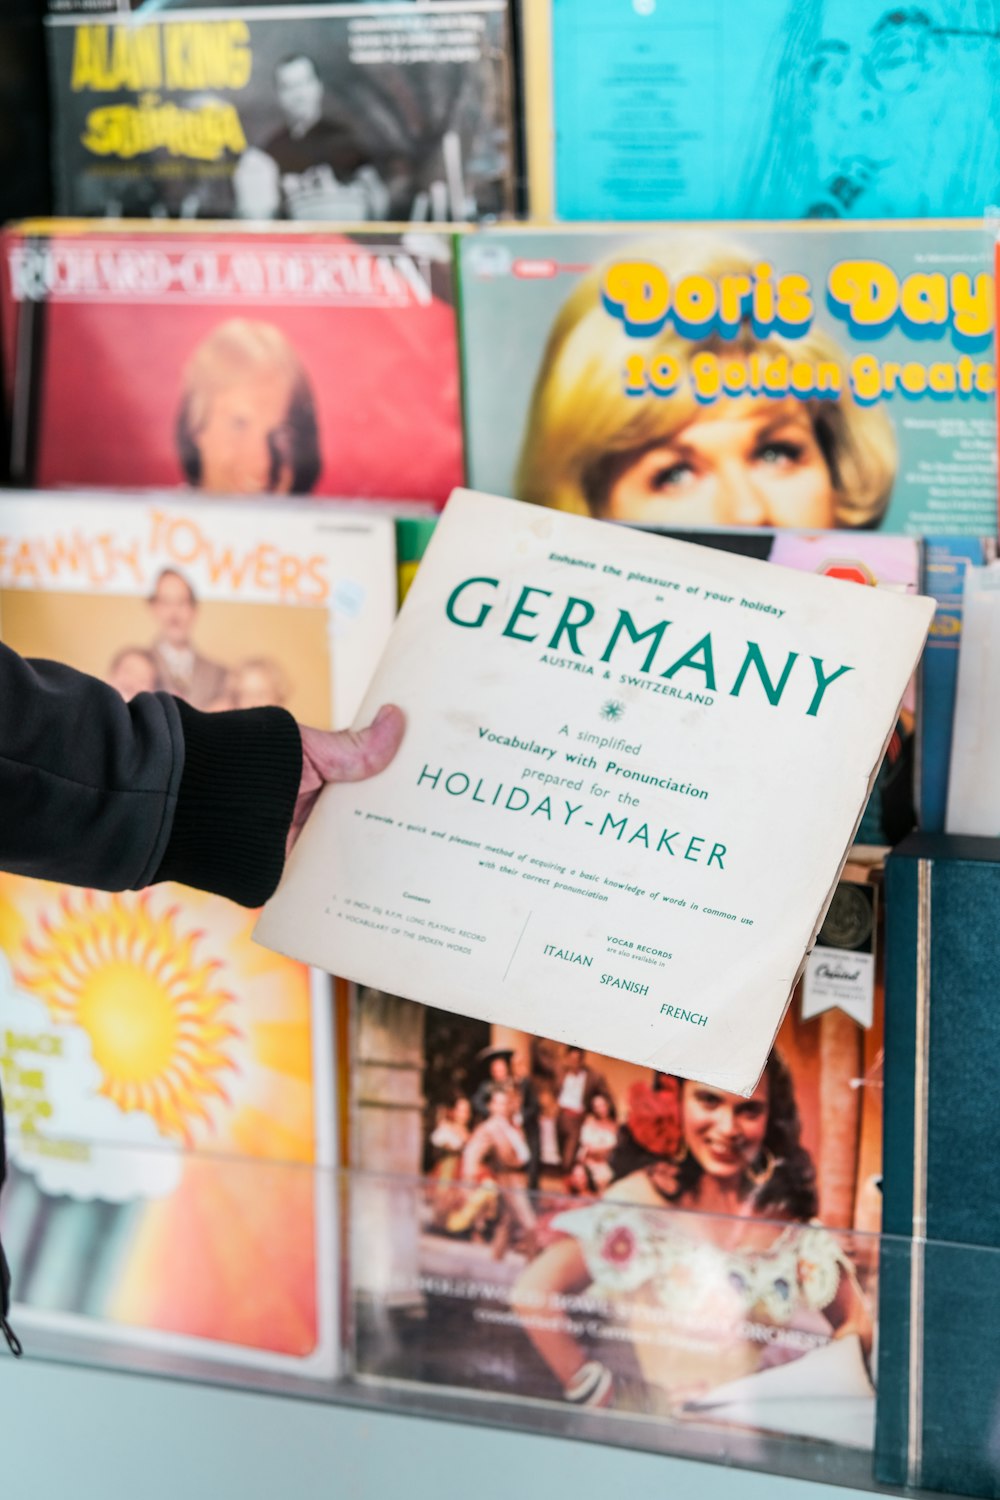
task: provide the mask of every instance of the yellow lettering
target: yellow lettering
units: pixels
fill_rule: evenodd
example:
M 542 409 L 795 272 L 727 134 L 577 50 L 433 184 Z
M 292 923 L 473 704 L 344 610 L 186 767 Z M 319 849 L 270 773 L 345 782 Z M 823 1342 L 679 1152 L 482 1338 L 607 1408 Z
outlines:
M 954 366 L 945 362 L 937 362 L 930 365 L 928 372 L 928 384 L 931 391 L 936 394 L 950 394 L 955 392 L 957 387 L 956 372 Z
M 748 369 L 742 360 L 730 360 L 725 363 L 723 374 L 723 385 L 728 394 L 740 394 L 746 389 L 748 378 Z
M 229 105 L 216 112 L 217 116 L 216 125 L 219 151 L 220 156 L 224 149 L 238 155 L 247 149 L 247 142 L 238 113 L 235 106 Z
M 851 377 L 852 387 L 858 399 L 868 404 L 878 399 L 882 392 L 879 362 L 873 355 L 863 354 L 853 359 L 851 367 Z
M 179 89 L 187 87 L 186 46 L 187 36 L 190 29 L 190 23 L 176 23 L 167 26 L 164 41 L 164 47 L 166 86 L 171 89 Z
M 158 30 L 154 27 L 83 25 L 76 29 L 70 87 L 77 92 L 87 89 L 96 91 L 141 90 L 156 89 L 162 87 L 162 72 Z
M 680 377 L 680 371 L 676 360 L 666 355 L 661 355 L 652 360 L 649 371 L 649 384 L 656 393 L 660 395 L 670 394 L 676 390 Z
M 811 394 L 814 383 L 814 368 L 807 360 L 798 360 L 793 363 L 791 371 L 791 387 L 798 394 L 804 395 Z
M 706 275 L 691 274 L 681 278 L 674 291 L 674 305 L 676 317 L 686 324 L 698 326 L 710 322 L 715 315 L 717 303 L 717 294 L 715 285 Z
M 644 357 L 637 353 L 627 356 L 625 363 L 625 390 L 628 395 L 640 395 L 646 392 L 646 367 Z
M 909 361 L 903 366 L 900 376 L 900 380 L 903 390 L 910 395 L 918 395 L 923 394 L 927 387 L 927 371 L 921 363 L 914 361 Z
M 71 89 L 76 92 L 95 86 L 99 53 L 96 43 L 95 33 L 104 29 L 81 24 L 75 31 L 71 79 Z
M 170 102 L 161 106 L 141 106 L 123 105 L 107 106 L 90 112 L 82 138 L 84 146 L 94 154 L 128 159 L 157 150 L 164 150 L 170 155 L 208 161 L 218 160 L 227 150 L 237 154 L 246 149 L 246 140 L 237 111 L 232 104 L 212 105 L 186 110 Z
M 760 383 L 765 390 L 774 395 L 787 395 L 789 387 L 789 362 L 787 354 L 782 354 L 766 362 Z
M 855 323 L 865 326 L 877 325 L 889 321 L 896 311 L 899 299 L 899 283 L 891 268 L 876 260 L 839 262 L 830 271 L 828 283 L 829 292 L 834 301 L 847 310 Z
M 231 42 L 229 63 L 230 75 L 230 88 L 236 90 L 244 88 L 249 82 L 252 74 L 252 57 L 249 28 L 246 22 L 233 20 L 227 23 Z
M 120 139 L 119 120 L 122 107 L 111 106 L 93 110 L 88 114 L 85 128 L 81 140 L 86 149 L 96 155 L 101 156 L 119 154 L 119 143 Z
M 744 300 L 752 293 L 752 283 L 750 277 L 743 273 L 726 273 L 719 280 L 719 309 L 721 323 L 738 326 L 742 321 Z
M 128 65 L 132 76 L 137 78 L 138 82 L 129 85 L 138 91 L 157 89 L 162 86 L 162 61 L 157 28 L 148 26 L 139 28 L 116 28 L 116 35 L 121 35 L 124 49 L 128 54 Z
M 934 324 L 945 325 L 949 314 L 947 277 L 942 273 L 914 273 L 905 278 L 901 289 L 900 307 L 903 314 L 910 322 L 919 325 Z
M 171 23 L 165 27 L 165 49 L 167 88 L 187 90 L 203 88 L 242 89 L 249 81 L 252 69 L 249 30 L 247 22 L 235 20 L 223 22 L 192 21 Z
M 760 263 L 753 268 L 755 281 L 753 300 L 753 316 L 757 322 L 769 326 L 775 321 L 775 295 L 773 281 L 773 269 L 768 263 Z
M 895 390 L 897 381 L 903 368 L 897 361 L 884 361 L 882 368 L 882 382 L 884 390 L 891 393 Z
M 721 389 L 719 363 L 715 355 L 707 351 L 697 354 L 690 364 L 690 375 L 698 398 L 703 401 L 710 401 L 716 399 Z
M 777 312 L 779 320 L 786 324 L 793 325 L 809 324 L 814 312 L 810 284 L 808 278 L 800 274 L 789 274 L 781 278 L 778 285 Z
M 819 361 L 816 367 L 815 389 L 820 392 L 840 394 L 842 387 L 842 373 L 838 365 L 832 361 Z
M 953 275 L 951 293 L 955 328 L 962 335 L 973 337 L 985 336 L 992 332 L 994 325 L 994 277 L 988 273 L 978 273 L 974 282 L 968 273 L 960 272 Z
M 650 262 L 633 261 L 615 263 L 606 272 L 604 280 L 604 298 L 610 312 L 621 319 L 629 330 L 650 331 L 662 325 L 669 309 L 670 295 L 669 280 L 661 268 Z

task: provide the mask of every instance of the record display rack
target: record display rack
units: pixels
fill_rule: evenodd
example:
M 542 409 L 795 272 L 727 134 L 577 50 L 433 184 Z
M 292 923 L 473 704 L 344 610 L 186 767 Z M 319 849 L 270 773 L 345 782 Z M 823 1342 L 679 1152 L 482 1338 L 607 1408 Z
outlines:
M 489 1353 L 502 1343 L 503 1316 L 496 1317 L 497 1335 L 481 1331 L 465 1383 L 441 1378 L 454 1354 L 455 1319 L 442 1300 L 440 1284 L 412 1284 L 413 1296 L 404 1299 L 399 1264 L 379 1266 L 368 1244 L 362 1265 L 356 1225 L 391 1213 L 396 1220 L 410 1212 L 415 1233 L 424 1219 L 429 1181 L 231 1160 L 227 1166 L 245 1194 L 251 1177 L 279 1176 L 298 1186 L 332 1208 L 348 1249 L 318 1268 L 318 1304 L 326 1308 L 335 1336 L 323 1368 L 263 1356 L 260 1350 L 217 1345 L 122 1323 L 97 1323 L 73 1308 L 70 1288 L 64 1306 L 14 1307 L 13 1318 L 28 1360 L 114 1371 L 333 1405 L 349 1410 L 463 1424 L 699 1462 L 874 1493 L 925 1493 L 917 1488 L 881 1485 L 873 1478 L 873 1450 L 839 1441 L 751 1428 L 747 1410 L 696 1409 L 688 1402 L 673 1415 L 640 1409 L 578 1407 L 550 1393 L 548 1400 L 506 1388 Z M 877 1264 L 884 1299 L 905 1303 L 920 1279 L 946 1273 L 949 1284 L 1000 1285 L 1000 1251 L 895 1238 L 821 1231 L 849 1248 L 854 1264 Z M 879 1392 L 879 1420 L 909 1443 L 903 1462 L 919 1465 L 922 1387 L 910 1378 L 919 1367 L 920 1350 L 915 1341 L 910 1365 Z M 863 1396 L 823 1394 L 811 1404 L 830 1433 L 863 1431 Z M 212 1261 L 219 1247 L 207 1241 L 177 1246 L 178 1277 L 190 1279 L 200 1254 Z M 718 1233 L 719 1223 L 686 1211 L 663 1210 L 664 1230 L 681 1218 L 694 1238 Z M 810 1427 L 811 1402 L 800 1392 L 775 1425 Z M 988 1462 L 1000 1436 L 985 1422 L 969 1464 Z M 15 1382 L 28 1367 L 4 1363 L 4 1377 Z M 500 1289 L 486 1288 L 485 1301 L 499 1308 L 504 1299 Z M 874 1439 L 875 1397 L 870 1392 L 870 1431 Z M 979 1355 L 971 1346 L 965 1353 L 970 1369 Z M 259 1181 L 262 1194 L 273 1193 L 274 1182 Z M 267 1264 L 267 1243 L 261 1242 L 259 1264 Z M 227 1163 L 217 1158 L 214 1166 L 226 1173 Z M 755 1407 L 767 1419 L 767 1401 Z M 799 1417 L 787 1418 L 797 1400 Z M 137 1168 L 122 1162 L 123 1173 Z

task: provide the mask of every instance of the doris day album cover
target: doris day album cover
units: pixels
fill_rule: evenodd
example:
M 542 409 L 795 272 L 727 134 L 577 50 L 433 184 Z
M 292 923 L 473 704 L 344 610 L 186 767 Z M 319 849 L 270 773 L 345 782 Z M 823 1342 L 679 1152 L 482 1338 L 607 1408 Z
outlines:
M 728 223 L 662 227 L 639 232 L 616 229 L 489 229 L 460 243 L 469 481 L 474 487 L 587 515 L 675 529 L 728 526 L 879 531 L 912 535 L 995 535 L 997 527 L 993 245 L 981 220 L 942 225 L 775 225 Z

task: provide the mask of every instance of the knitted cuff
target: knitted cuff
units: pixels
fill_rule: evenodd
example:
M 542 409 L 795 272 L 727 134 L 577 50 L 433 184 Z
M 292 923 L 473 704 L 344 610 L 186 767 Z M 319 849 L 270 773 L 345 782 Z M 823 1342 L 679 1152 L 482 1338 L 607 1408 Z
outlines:
M 251 908 L 262 906 L 276 888 L 284 866 L 285 847 L 302 775 L 302 741 L 295 719 L 283 709 L 270 707 L 212 713 L 199 712 L 178 698 L 177 705 L 184 737 L 184 762 L 170 838 L 153 881 L 174 881 L 214 893 Z

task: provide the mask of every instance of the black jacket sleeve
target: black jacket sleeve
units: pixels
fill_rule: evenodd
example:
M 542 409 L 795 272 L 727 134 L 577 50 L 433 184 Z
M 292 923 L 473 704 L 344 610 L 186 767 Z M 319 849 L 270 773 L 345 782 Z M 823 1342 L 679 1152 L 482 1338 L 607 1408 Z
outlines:
M 249 907 L 261 906 L 277 886 L 284 866 L 285 846 L 301 779 L 302 746 L 299 728 L 291 715 L 281 708 L 261 708 L 202 714 L 179 699 L 167 699 L 180 721 L 183 740 L 183 764 L 169 836 L 153 879 L 175 881 L 220 894 Z
M 142 693 L 128 703 L 103 682 L 53 662 L 24 660 L 0 644 L 0 868 L 25 875 L 108 890 L 136 889 L 158 880 L 173 880 L 222 895 L 248 906 L 260 906 L 273 891 L 283 868 L 285 843 L 301 776 L 301 740 L 295 720 L 281 708 L 203 714 L 165 693 Z

